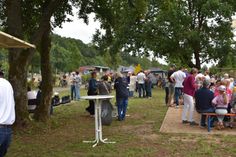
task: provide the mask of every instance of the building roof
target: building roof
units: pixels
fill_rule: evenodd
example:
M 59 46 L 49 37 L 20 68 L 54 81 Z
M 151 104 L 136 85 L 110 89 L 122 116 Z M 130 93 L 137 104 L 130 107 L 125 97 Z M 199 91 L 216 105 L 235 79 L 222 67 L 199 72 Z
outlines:
M 111 69 L 109 67 L 101 66 L 94 66 L 95 68 L 104 69 Z
M 3 48 L 35 48 L 35 45 L 33 45 L 24 41 L 20 39 L 10 35 L 1 31 L 0 32 L 0 47 Z

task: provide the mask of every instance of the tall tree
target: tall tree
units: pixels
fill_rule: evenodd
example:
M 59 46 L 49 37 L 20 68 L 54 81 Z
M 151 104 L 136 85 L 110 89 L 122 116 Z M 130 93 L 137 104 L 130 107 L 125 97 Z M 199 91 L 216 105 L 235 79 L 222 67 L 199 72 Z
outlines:
M 169 60 L 179 60 L 182 64 L 186 64 L 190 67 L 195 67 L 200 68 L 202 63 L 206 63 L 210 61 L 222 59 L 222 53 L 227 54 L 232 52 L 234 43 L 233 40 L 233 35 L 231 25 L 232 20 L 231 18 L 235 11 L 235 7 L 232 1 L 214 0 L 200 0 L 196 1 L 192 0 L 186 0 L 176 1 L 169 0 L 154 2 L 155 9 L 148 9 L 152 12 L 149 12 L 147 17 L 150 21 L 145 24 L 147 37 L 144 44 L 147 49 L 153 51 L 157 55 L 165 56 Z
M 6 25 L 8 33 L 20 38 L 27 40 L 37 46 L 40 45 L 42 37 L 48 29 L 48 24 L 55 13 L 57 13 L 55 17 L 55 24 L 57 24 L 64 20 L 65 16 L 65 10 L 60 8 L 68 4 L 68 1 L 60 0 L 26 1 L 16 0 L 6 0 L 1 3 L 5 3 L 6 9 L 7 25 Z M 27 50 L 15 49 L 10 49 L 9 52 L 9 79 L 12 83 L 15 95 L 16 105 L 16 112 L 17 116 L 16 123 L 21 126 L 24 126 L 28 120 L 27 101 L 27 95 L 26 97 L 27 89 L 27 74 L 29 63 L 32 58 L 34 54 L 35 50 L 31 49 Z M 40 12 L 42 8 L 45 11 Z
M 191 67 L 195 67 L 200 68 L 201 64 L 213 60 L 217 60 L 221 59 L 222 53 L 232 53 L 234 46 L 232 29 L 231 28 L 232 16 L 235 12 L 235 3 L 231 0 L 181 0 L 177 1 L 173 0 L 163 0 L 157 1 L 149 0 L 145 2 L 136 0 L 127 2 L 132 9 L 126 11 L 123 1 L 115 2 L 113 0 L 113 4 L 119 7 L 114 7 L 103 5 L 106 8 L 110 8 L 113 21 L 106 20 L 99 16 L 98 17 L 102 23 L 102 28 L 106 28 L 106 34 L 102 36 L 99 31 L 95 36 L 95 43 L 100 44 L 100 48 L 107 44 L 112 48 L 117 47 L 122 48 L 122 50 L 135 55 L 149 55 L 151 53 L 158 57 L 166 57 L 167 61 L 171 61 L 175 60 L 182 63 L 186 64 Z M 149 8 L 145 11 L 143 9 L 145 6 Z M 103 8 L 100 12 L 106 12 Z M 134 17 L 132 13 L 136 15 Z

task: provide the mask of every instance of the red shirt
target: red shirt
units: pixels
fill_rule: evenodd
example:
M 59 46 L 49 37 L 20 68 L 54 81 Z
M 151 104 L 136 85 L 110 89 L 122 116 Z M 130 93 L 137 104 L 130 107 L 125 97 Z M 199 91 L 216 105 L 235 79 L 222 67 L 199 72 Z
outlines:
M 190 75 L 184 80 L 183 84 L 184 86 L 183 91 L 186 95 L 187 94 L 191 96 L 194 96 L 196 88 L 197 87 L 195 83 L 195 77 L 192 75 Z

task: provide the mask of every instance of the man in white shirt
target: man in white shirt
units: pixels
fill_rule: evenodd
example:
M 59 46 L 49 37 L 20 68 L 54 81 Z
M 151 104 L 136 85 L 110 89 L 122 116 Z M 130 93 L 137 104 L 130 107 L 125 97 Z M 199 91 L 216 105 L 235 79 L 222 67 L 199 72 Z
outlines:
M 140 98 L 141 98 L 142 93 L 144 98 L 145 96 L 145 83 L 146 75 L 142 72 L 144 71 L 140 71 L 137 76 L 138 87 L 139 97 Z
M 15 105 L 14 98 L 13 89 L 11 85 L 7 80 L 3 78 L 3 73 L 4 72 L 0 71 L 0 157 L 3 157 L 7 152 L 7 150 L 10 144 L 12 133 L 11 124 L 12 126 L 15 121 Z
M 174 83 L 175 81 L 175 92 L 174 96 L 175 98 L 176 108 L 180 107 L 179 106 L 179 99 L 182 94 L 183 86 L 184 79 L 186 78 L 186 74 L 183 72 L 184 68 L 182 67 L 180 68 L 179 69 L 179 70 L 173 73 L 170 77 L 170 78 Z

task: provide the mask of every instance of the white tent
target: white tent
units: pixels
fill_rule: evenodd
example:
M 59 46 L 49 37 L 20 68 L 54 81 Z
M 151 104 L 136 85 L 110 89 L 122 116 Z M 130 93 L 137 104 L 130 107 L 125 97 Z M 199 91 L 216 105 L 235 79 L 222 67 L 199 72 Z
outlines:
M 22 40 L 8 34 L 1 31 L 0 32 L 0 48 L 35 48 L 35 45 L 33 45 Z

